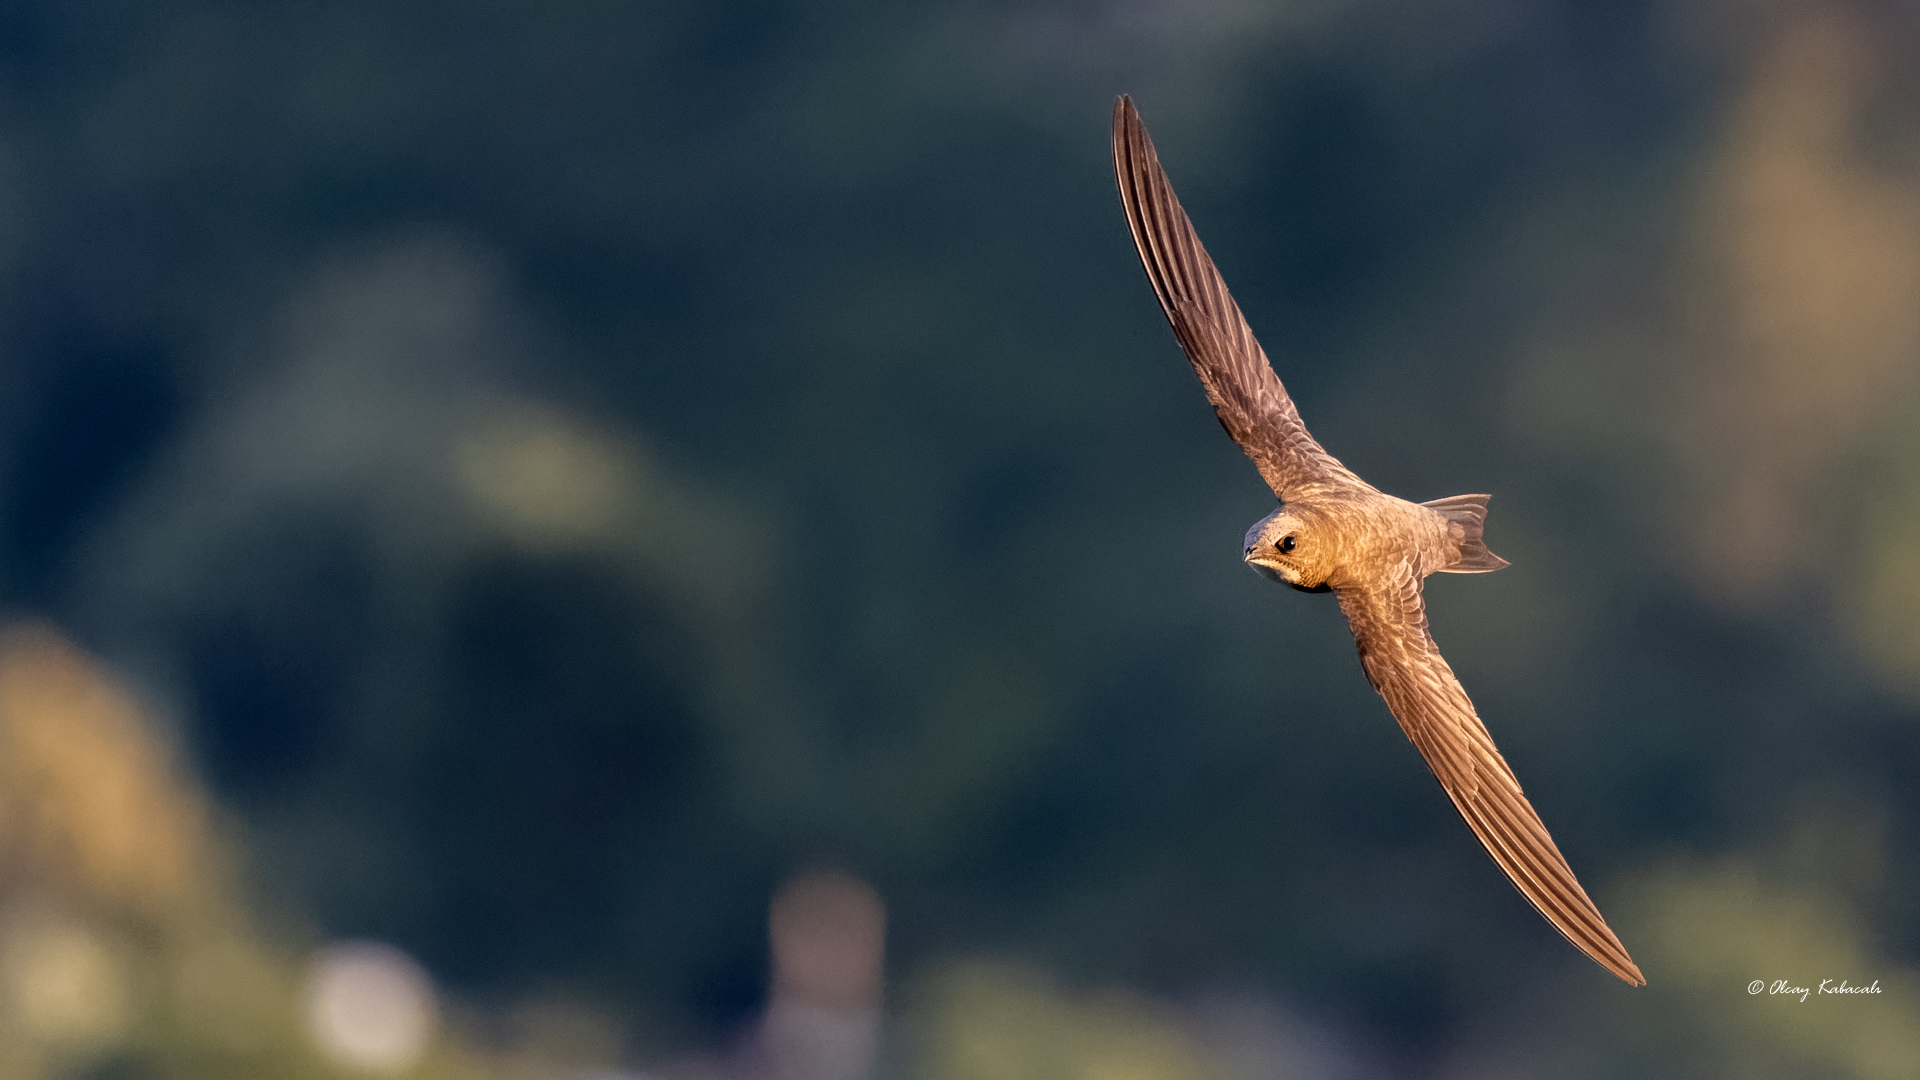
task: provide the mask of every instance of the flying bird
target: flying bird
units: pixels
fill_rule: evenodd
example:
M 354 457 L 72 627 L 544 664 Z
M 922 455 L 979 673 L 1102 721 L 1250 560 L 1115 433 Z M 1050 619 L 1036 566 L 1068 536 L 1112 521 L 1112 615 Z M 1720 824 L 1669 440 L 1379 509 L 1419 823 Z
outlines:
M 1575 946 L 1630 985 L 1645 985 L 1644 977 L 1572 873 L 1429 633 L 1422 595 L 1423 578 L 1434 572 L 1484 573 L 1509 565 L 1484 545 L 1483 526 L 1489 495 L 1463 495 L 1417 504 L 1380 492 L 1333 458 L 1312 437 L 1184 213 L 1131 100 L 1122 96 L 1113 111 L 1112 149 L 1120 196 L 1135 244 L 1160 305 L 1226 431 L 1251 459 L 1281 502 L 1277 509 L 1248 529 L 1243 559 L 1262 576 L 1306 592 L 1332 592 L 1348 620 L 1366 674 L 1474 834 L 1524 897 Z

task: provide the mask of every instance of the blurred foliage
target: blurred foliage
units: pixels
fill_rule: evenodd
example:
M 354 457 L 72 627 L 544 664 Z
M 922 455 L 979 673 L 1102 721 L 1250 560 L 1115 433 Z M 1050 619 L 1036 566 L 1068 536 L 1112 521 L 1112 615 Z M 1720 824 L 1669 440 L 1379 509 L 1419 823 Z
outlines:
M 298 1025 L 298 957 L 266 942 L 235 891 L 232 871 L 201 800 L 178 782 L 170 754 L 124 691 L 45 627 L 16 626 L 0 636 L 0 740 L 4 740 L 6 819 L 4 896 L 0 896 L 0 1074 L 12 1077 L 121 1075 L 167 1077 L 330 1076 Z M 459 1071 L 429 1067 L 421 1075 L 458 1075 Z
M 1143 1080 L 1202 1080 L 1218 1074 L 1206 1057 L 1173 1023 L 1156 1015 L 1152 1006 L 1117 994 L 1079 1000 L 1063 995 L 1042 977 L 1016 969 L 977 965 L 942 974 L 928 992 L 938 997 L 924 1008 L 939 1019 L 939 1028 L 923 1036 L 929 1044 L 920 1053 L 931 1063 L 928 1080 L 1041 1080 L 1045 1078 L 1106 1078 L 1137 1077 Z
M 417 955 L 460 1006 L 428 1069 L 581 1070 L 726 1044 L 763 1003 L 767 897 L 796 868 L 833 865 L 872 883 L 888 904 L 889 971 L 929 1076 L 1050 1068 L 1053 1075 L 1258 1075 L 1249 1059 L 1326 1073 L 1898 1076 L 1920 971 L 1920 632 L 1915 632 L 1920 408 L 1920 9 L 1909 4 L 1327 3 L 790 4 L 22 2 L 0 13 L 0 601 L 69 635 L 118 674 L 103 677 L 45 628 L 11 640 L 76 695 L 71 724 L 6 720 L 0 969 L 63 971 L 73 989 L 0 1013 L 0 1052 L 17 1075 L 320 1075 L 290 1012 L 306 943 L 371 936 Z M 1268 589 L 1237 564 L 1236 541 L 1272 498 L 1214 423 L 1150 300 L 1111 193 L 1105 119 L 1115 93 L 1136 95 L 1189 209 L 1317 437 L 1361 475 L 1407 498 L 1493 491 L 1490 543 L 1514 568 L 1430 587 L 1433 629 L 1563 848 L 1651 980 L 1639 997 L 1606 982 L 1501 884 L 1361 677 L 1332 602 Z M 1236 1056 L 1200 1004 L 1219 984 L 1241 987 L 1281 1049 Z M 1877 999 L 1788 1002 L 1749 980 L 1882 983 Z M 1863 830 L 1866 871 L 1821 872 Z

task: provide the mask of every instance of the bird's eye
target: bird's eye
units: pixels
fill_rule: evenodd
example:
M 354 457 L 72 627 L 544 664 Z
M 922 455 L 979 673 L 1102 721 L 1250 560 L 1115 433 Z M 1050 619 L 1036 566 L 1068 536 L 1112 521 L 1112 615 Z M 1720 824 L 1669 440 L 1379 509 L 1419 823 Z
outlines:
M 1277 546 L 1279 551 L 1283 553 L 1290 553 L 1295 550 L 1296 544 L 1296 537 L 1289 535 L 1283 538 Z

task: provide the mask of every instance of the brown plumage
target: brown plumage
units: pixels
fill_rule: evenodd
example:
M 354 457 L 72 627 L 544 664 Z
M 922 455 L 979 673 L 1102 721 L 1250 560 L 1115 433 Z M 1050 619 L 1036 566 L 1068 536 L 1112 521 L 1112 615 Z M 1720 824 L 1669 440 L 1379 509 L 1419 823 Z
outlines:
M 1418 505 L 1381 493 L 1344 467 L 1314 441 L 1181 208 L 1131 101 L 1123 96 L 1115 106 L 1112 136 L 1116 178 L 1133 238 L 1160 304 L 1223 425 L 1281 500 L 1281 507 L 1247 532 L 1245 558 L 1262 575 L 1304 591 L 1334 591 L 1355 637 L 1364 671 L 1474 833 L 1526 899 L 1580 950 L 1631 985 L 1646 981 L 1571 872 L 1429 633 L 1421 591 L 1425 575 L 1437 571 L 1472 573 L 1496 570 L 1508 564 L 1488 551 L 1481 537 L 1488 496 L 1464 495 Z

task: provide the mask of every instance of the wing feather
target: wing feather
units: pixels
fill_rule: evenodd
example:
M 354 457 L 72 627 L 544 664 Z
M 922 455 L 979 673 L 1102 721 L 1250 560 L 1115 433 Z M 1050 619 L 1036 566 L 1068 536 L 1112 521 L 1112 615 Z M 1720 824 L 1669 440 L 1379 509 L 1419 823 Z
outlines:
M 1129 226 L 1146 273 L 1178 340 L 1205 389 L 1223 427 L 1254 462 L 1268 484 L 1284 502 L 1330 487 L 1368 487 L 1314 441 L 1181 207 L 1131 100 L 1122 96 L 1115 106 L 1112 140 L 1116 178 Z
M 1506 763 L 1429 633 L 1417 568 L 1404 560 L 1389 581 L 1377 586 L 1335 590 L 1358 645 L 1365 672 L 1473 832 L 1525 898 L 1568 939 L 1598 963 L 1632 985 L 1644 985 L 1644 977 L 1580 885 Z

